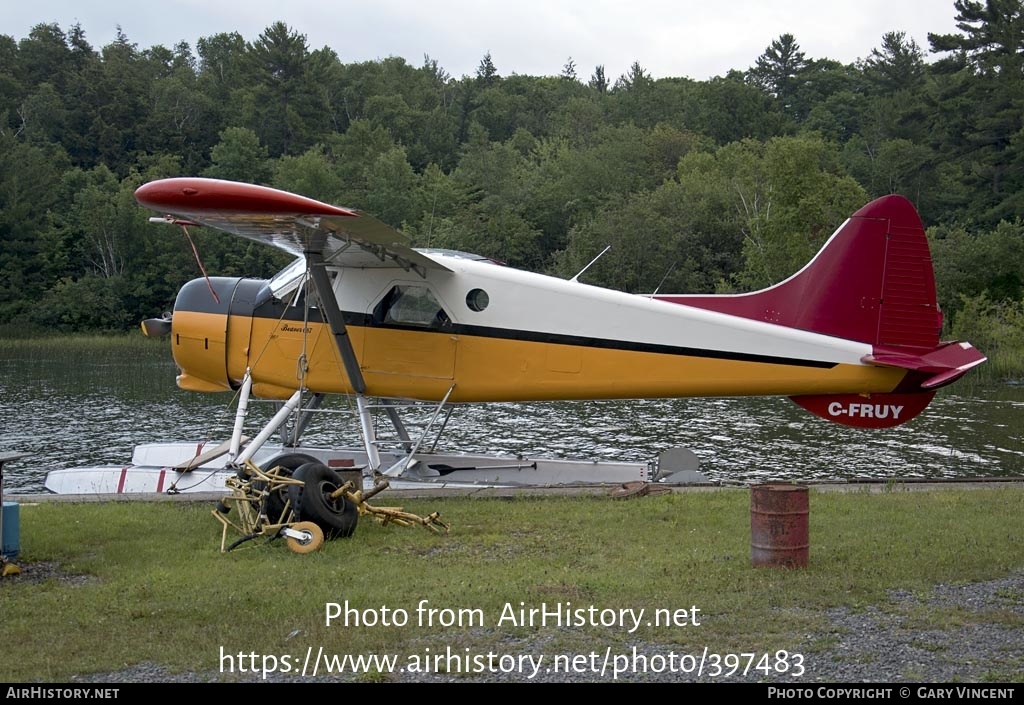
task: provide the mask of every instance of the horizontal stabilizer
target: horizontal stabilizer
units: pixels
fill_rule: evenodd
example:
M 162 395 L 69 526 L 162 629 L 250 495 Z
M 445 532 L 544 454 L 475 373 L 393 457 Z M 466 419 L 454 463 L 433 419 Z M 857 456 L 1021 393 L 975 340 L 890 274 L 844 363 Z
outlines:
M 969 343 L 965 342 L 946 343 L 925 353 L 883 346 L 876 346 L 872 354 L 864 357 L 863 361 L 867 363 L 910 370 L 917 373 L 916 377 L 920 378 L 919 387 L 925 390 L 935 389 L 955 381 L 972 368 L 986 361 L 987 358 Z

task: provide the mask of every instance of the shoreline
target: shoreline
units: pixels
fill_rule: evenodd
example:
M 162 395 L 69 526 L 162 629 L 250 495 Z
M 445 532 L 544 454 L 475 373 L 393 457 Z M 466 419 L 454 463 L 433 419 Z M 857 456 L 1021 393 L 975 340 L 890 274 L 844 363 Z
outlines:
M 805 486 L 814 491 L 837 492 L 883 493 L 959 489 L 998 489 L 1024 486 L 1024 476 L 1008 477 L 962 478 L 940 479 L 908 478 L 899 480 L 883 479 L 865 479 L 853 481 L 824 481 L 763 483 Z M 491 498 L 577 496 L 615 496 L 624 484 L 578 485 L 503 487 L 499 488 L 483 487 L 427 487 L 412 489 L 387 489 L 387 496 L 415 498 L 468 497 Z M 4 493 L 3 501 L 28 505 L 43 502 L 92 503 L 99 502 L 216 502 L 229 492 L 147 493 L 93 494 L 21 493 Z M 727 490 L 748 490 L 756 485 L 742 484 L 708 483 L 668 485 L 657 483 L 647 483 L 649 487 L 658 487 L 659 493 L 700 492 Z M 635 497 L 616 497 L 629 500 Z

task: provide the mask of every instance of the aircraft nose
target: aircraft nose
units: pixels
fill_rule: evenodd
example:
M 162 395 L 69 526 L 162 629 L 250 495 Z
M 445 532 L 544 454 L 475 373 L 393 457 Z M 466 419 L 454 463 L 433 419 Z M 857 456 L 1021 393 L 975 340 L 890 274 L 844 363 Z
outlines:
M 143 320 L 141 324 L 142 331 L 145 336 L 152 338 L 159 338 L 168 336 L 171 332 L 172 326 L 172 314 L 169 312 L 164 312 L 160 318 L 152 318 Z

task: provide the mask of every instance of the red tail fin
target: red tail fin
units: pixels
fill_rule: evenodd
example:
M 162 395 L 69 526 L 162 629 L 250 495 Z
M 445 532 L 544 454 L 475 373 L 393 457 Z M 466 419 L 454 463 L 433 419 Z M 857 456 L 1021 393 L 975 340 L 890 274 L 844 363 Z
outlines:
M 890 195 L 875 200 L 858 210 L 838 229 L 810 263 L 792 277 L 768 289 L 741 295 L 690 296 L 660 295 L 659 299 L 870 344 L 873 350 L 864 363 L 908 369 L 907 377 L 893 394 L 873 394 L 870 400 L 856 395 L 818 395 L 793 398 L 799 405 L 828 420 L 855 426 L 880 427 L 904 423 L 926 407 L 937 387 L 950 383 L 987 358 L 967 343 L 939 343 L 943 317 L 937 303 L 931 256 L 923 224 L 914 206 L 902 196 Z
M 876 345 L 905 345 L 930 348 L 938 343 L 942 320 L 936 301 L 934 278 L 928 244 L 921 221 L 912 204 L 901 196 L 889 195 L 878 199 L 861 208 L 838 229 L 810 263 L 790 278 L 770 288 L 749 294 L 704 296 L 660 296 L 656 298 Z

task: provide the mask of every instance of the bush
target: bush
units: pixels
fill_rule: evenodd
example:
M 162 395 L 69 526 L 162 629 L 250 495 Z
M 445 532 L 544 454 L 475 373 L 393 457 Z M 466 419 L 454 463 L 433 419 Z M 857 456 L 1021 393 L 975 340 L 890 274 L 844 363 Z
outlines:
M 1024 300 L 992 301 L 985 292 L 972 297 L 961 297 L 962 305 L 952 329 L 952 334 L 956 339 L 969 341 L 984 354 L 990 359 L 981 369 L 986 377 L 1003 380 L 1024 378 Z

